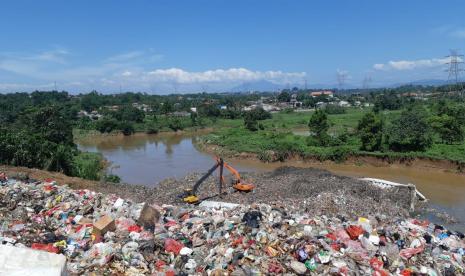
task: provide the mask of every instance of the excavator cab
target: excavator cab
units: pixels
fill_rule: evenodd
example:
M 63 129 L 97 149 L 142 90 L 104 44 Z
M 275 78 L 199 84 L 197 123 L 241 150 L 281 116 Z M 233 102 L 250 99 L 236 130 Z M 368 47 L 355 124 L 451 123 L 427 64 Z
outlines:
M 222 194 L 222 188 L 225 182 L 223 174 L 223 169 L 226 168 L 231 174 L 235 176 L 232 184 L 233 188 L 238 191 L 245 192 L 249 192 L 254 189 L 254 185 L 249 183 L 243 183 L 240 176 L 239 172 L 225 162 L 224 162 L 222 158 L 215 157 L 216 164 L 204 175 L 196 182 L 192 189 L 188 189 L 184 190 L 183 194 L 180 195 L 184 202 L 192 204 L 196 204 L 200 201 L 196 194 L 199 187 L 205 180 L 207 178 L 219 167 L 219 179 L 218 186 L 219 194 Z
M 183 197 L 182 195 L 184 203 L 195 204 L 199 202 L 199 198 L 194 194 L 192 189 L 185 189 L 184 192 Z

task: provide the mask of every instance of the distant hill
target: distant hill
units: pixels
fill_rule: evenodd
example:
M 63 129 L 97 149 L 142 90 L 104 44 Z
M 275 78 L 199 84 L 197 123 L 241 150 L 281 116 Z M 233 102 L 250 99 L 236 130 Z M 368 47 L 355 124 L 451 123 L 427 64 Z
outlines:
M 233 92 L 256 91 L 277 91 L 282 89 L 286 87 L 285 86 L 273 83 L 269 81 L 263 80 L 259 80 L 261 81 L 250 82 L 244 83 L 240 85 L 235 86 L 230 89 Z
M 420 80 L 403 83 L 397 83 L 390 86 L 393 87 L 397 87 L 407 85 L 413 85 L 432 86 L 439 86 L 448 84 L 448 82 L 447 80 L 435 79 L 423 79 L 425 80 Z

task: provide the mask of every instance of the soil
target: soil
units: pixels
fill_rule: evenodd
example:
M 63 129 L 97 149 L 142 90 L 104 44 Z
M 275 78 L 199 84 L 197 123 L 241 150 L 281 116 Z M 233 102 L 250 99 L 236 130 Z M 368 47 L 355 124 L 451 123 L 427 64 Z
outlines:
M 230 184 L 232 179 L 226 178 L 223 194 L 219 195 L 217 186 L 218 178 L 214 173 L 200 187 L 196 195 L 202 200 L 213 200 L 247 204 L 258 203 L 266 203 L 293 209 L 304 210 L 314 215 L 338 216 L 355 219 L 359 216 L 389 216 L 393 215 L 403 217 L 408 216 L 409 200 L 409 193 L 402 188 L 384 190 L 353 178 L 335 175 L 325 170 L 310 168 L 281 167 L 272 172 L 243 174 L 243 182 L 252 184 L 256 187 L 252 192 L 246 193 L 235 191 Z M 85 180 L 74 177 L 69 177 L 59 173 L 19 167 L 0 166 L 0 171 L 6 172 L 10 177 L 18 177 L 18 173 L 34 179 L 42 180 L 46 178 L 52 178 L 60 184 L 66 184 L 75 189 L 88 189 L 104 193 L 112 193 L 124 198 L 129 198 L 138 202 L 146 202 L 158 204 L 184 204 L 180 195 L 187 189 L 192 187 L 201 176 L 199 173 L 193 173 L 181 179 L 167 179 L 159 183 L 157 187 L 153 188 L 135 185 L 109 183 Z

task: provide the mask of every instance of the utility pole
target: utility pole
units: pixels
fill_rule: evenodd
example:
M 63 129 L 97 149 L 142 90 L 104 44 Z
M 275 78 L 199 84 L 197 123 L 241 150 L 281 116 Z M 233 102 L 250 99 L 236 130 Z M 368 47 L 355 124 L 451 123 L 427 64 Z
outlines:
M 459 54 L 458 50 L 452 49 L 450 51 L 450 55 L 446 56 L 449 60 L 449 62 L 445 63 L 449 65 L 449 67 L 447 70 L 448 74 L 449 90 L 451 93 L 454 92 L 460 93 L 460 94 L 463 98 L 463 89 L 462 85 L 459 81 L 460 77 L 460 72 L 464 71 L 465 70 L 460 67 L 464 63 L 463 60 L 464 55 L 460 54 Z M 452 87 L 451 83 L 454 83 L 455 91 L 452 91 Z
M 307 91 L 307 79 L 304 79 L 304 90 Z
M 59 91 L 57 89 L 57 85 L 55 80 L 54 83 L 54 90 L 57 91 Z

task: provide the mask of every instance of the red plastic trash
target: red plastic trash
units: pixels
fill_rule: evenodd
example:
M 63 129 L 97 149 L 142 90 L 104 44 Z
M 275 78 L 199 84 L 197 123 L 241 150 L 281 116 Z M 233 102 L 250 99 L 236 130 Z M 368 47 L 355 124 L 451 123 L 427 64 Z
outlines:
M 173 239 L 166 239 L 164 245 L 165 251 L 167 252 L 171 252 L 175 254 L 176 255 L 178 255 L 180 251 L 184 246 L 183 244 Z
M 402 249 L 399 254 L 403 259 L 408 259 L 412 257 L 412 256 L 417 254 L 423 252 L 424 248 L 424 245 L 421 245 L 421 246 L 414 248 L 410 248 Z
M 33 243 L 31 247 L 33 249 L 37 250 L 46 251 L 51 253 L 55 253 L 58 254 L 59 252 L 59 248 L 56 247 L 51 244 L 47 244 Z
M 132 225 L 128 227 L 128 231 L 131 232 L 141 232 L 142 230 L 142 228 L 140 226 L 136 225 Z
M 359 239 L 357 238 L 365 232 L 361 226 L 351 225 L 350 226 L 346 228 L 346 230 L 352 240 L 354 240 Z

